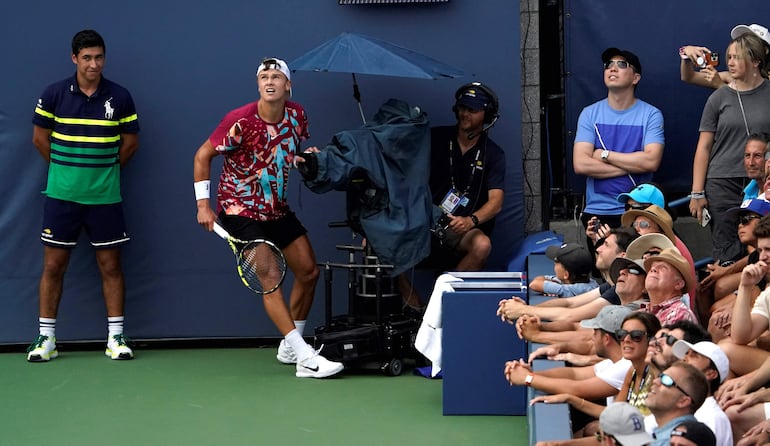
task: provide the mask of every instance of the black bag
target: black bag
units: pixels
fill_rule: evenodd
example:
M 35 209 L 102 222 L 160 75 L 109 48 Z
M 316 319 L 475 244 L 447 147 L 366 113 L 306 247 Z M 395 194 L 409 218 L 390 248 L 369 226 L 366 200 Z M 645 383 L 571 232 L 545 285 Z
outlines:
M 414 341 L 419 325 L 419 321 L 405 316 L 389 318 L 381 324 L 360 322 L 346 316 L 342 316 L 334 319 L 330 325 L 316 328 L 314 345 L 316 349 L 321 349 L 321 354 L 329 360 L 342 362 L 348 367 L 372 368 L 380 370 L 387 375 L 396 376 L 402 372 L 404 358 L 417 358 Z
M 338 362 L 349 363 L 363 360 L 378 355 L 381 350 L 380 342 L 381 338 L 380 327 L 375 324 L 352 327 L 347 327 L 333 326 L 331 331 L 324 331 L 325 327 L 320 327 L 316 334 L 315 339 L 316 348 L 322 348 L 322 355 L 329 360 Z

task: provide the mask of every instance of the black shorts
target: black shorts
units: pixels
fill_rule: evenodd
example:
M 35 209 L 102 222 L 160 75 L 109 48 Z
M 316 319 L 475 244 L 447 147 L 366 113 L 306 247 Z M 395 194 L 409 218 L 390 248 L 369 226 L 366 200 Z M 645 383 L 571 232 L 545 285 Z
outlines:
M 272 241 L 282 250 L 296 239 L 308 233 L 306 229 L 292 212 L 277 220 L 269 221 L 260 221 L 245 217 L 234 215 L 228 215 L 220 211 L 219 219 L 224 229 L 228 231 L 232 237 L 246 241 L 260 238 Z
M 115 248 L 124 244 L 130 240 L 127 234 L 122 207 L 121 203 L 101 205 L 88 205 L 46 197 L 44 204 L 43 223 L 41 235 L 41 240 L 44 245 L 59 248 L 74 248 L 77 243 L 81 230 L 85 229 L 93 247 L 99 249 Z

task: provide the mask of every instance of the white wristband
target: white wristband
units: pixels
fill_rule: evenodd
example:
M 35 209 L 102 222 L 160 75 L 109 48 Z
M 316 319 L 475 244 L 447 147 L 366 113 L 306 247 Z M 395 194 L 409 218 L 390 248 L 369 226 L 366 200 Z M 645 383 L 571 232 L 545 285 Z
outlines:
M 210 199 L 210 180 L 203 180 L 194 183 L 195 194 L 196 200 L 205 199 Z

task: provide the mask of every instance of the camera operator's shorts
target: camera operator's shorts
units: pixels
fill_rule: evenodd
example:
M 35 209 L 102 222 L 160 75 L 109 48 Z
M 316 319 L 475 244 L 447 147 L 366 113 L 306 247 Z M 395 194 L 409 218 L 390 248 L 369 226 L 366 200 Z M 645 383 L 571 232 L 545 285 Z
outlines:
M 74 248 L 83 229 L 89 237 L 93 247 L 97 249 L 105 249 L 118 247 L 126 243 L 130 240 L 126 232 L 124 217 L 121 203 L 101 205 L 88 205 L 46 197 L 44 204 L 43 223 L 41 235 L 41 240 L 44 245 L 57 248 Z
M 220 211 L 219 218 L 222 225 L 228 232 L 231 236 L 244 241 L 253 240 L 262 238 L 273 242 L 282 250 L 296 239 L 308 233 L 306 229 L 297 218 L 293 212 L 289 212 L 287 215 L 276 220 L 268 221 L 259 221 L 251 218 L 235 215 L 228 215 Z

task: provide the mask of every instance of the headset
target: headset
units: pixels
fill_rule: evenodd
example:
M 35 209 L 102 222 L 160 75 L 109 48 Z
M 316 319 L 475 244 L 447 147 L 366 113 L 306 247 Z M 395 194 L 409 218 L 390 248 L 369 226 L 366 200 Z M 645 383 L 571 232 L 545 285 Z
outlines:
M 492 101 L 485 106 L 485 112 L 484 123 L 488 125 L 499 118 L 499 101 L 497 96 L 492 89 L 479 82 L 473 82 L 464 85 L 457 89 L 455 93 L 455 103 L 452 108 L 452 110 L 456 115 L 457 111 L 457 103 L 461 97 L 467 90 L 476 89 L 480 90 L 490 98 Z
M 479 90 L 491 99 L 484 109 L 485 113 L 483 122 L 485 125 L 479 133 L 483 133 L 492 128 L 500 116 L 499 111 L 499 101 L 497 96 L 493 90 L 480 82 L 474 82 L 463 85 L 455 91 L 455 103 L 452 108 L 452 109 L 457 119 L 458 107 L 458 103 L 463 94 L 467 91 L 473 89 Z M 473 134 L 468 137 L 472 140 L 479 135 L 477 134 Z

